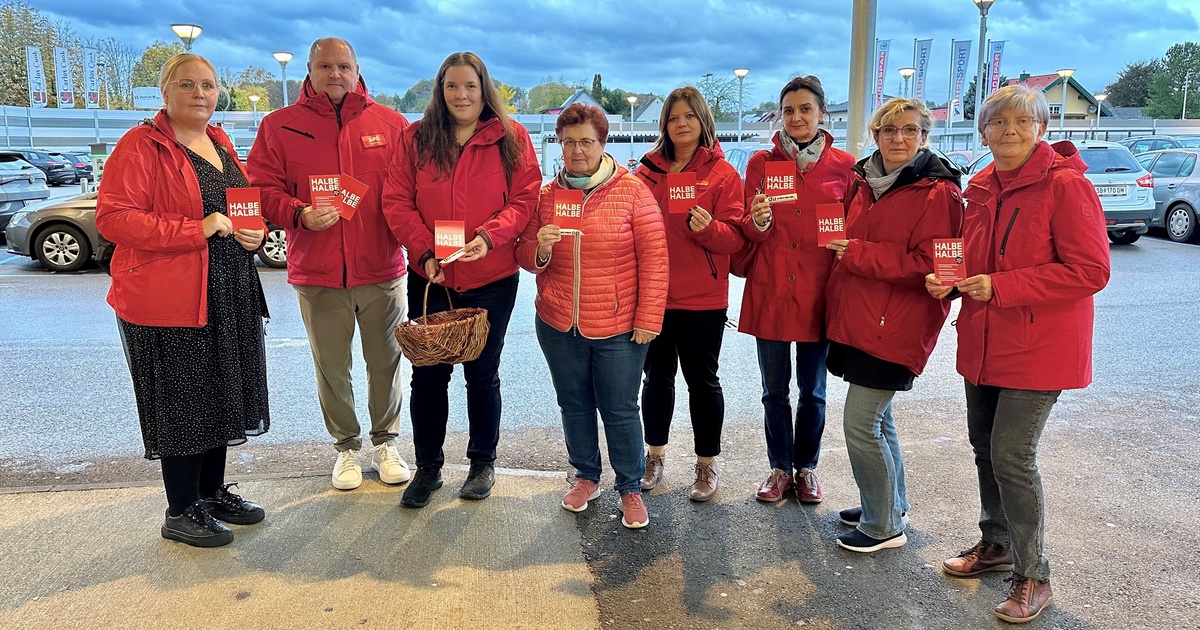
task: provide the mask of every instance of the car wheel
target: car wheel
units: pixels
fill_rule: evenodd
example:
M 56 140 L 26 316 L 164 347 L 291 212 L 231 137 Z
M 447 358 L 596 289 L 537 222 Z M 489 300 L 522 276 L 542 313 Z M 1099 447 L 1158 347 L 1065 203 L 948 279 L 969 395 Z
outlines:
M 281 228 L 272 226 L 268 231 L 261 249 L 259 250 L 258 255 L 261 261 L 266 265 L 273 268 L 284 268 L 287 264 L 287 255 L 286 232 Z
M 1196 235 L 1196 214 L 1191 208 L 1183 204 L 1178 204 L 1169 208 L 1164 219 L 1164 223 L 1169 239 L 1176 242 L 1185 243 L 1192 241 Z
M 1111 231 L 1107 233 L 1111 243 L 1125 245 L 1132 244 L 1138 240 L 1141 235 L 1129 230 L 1123 230 L 1119 231 Z
M 68 272 L 78 270 L 91 258 L 91 245 L 81 230 L 71 225 L 59 224 L 51 226 L 40 232 L 34 241 L 33 250 L 38 260 L 51 271 Z

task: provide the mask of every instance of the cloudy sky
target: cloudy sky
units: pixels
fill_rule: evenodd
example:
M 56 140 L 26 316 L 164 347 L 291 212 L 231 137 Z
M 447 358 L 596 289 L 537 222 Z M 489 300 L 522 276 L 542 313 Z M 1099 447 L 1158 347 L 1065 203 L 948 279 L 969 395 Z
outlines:
M 591 84 L 593 73 L 602 73 L 605 85 L 630 91 L 665 93 L 709 73 L 731 73 L 734 67 L 748 66 L 746 104 L 775 99 L 782 84 L 793 74 L 816 74 L 822 79 L 831 103 L 847 98 L 852 0 L 715 1 L 656 0 L 588 2 L 557 0 L 110 0 L 76 2 L 34 0 L 30 3 L 49 17 L 68 21 L 81 37 L 118 36 L 139 49 L 158 39 L 176 42 L 169 23 L 194 22 L 205 28 L 193 51 L 208 57 L 215 65 L 236 70 L 255 65 L 279 72 L 270 52 L 285 49 L 298 54 L 288 71 L 293 79 L 304 73 L 303 59 L 313 39 L 331 35 L 348 39 L 356 48 L 364 77 L 373 92 L 402 93 L 418 80 L 432 77 L 444 56 L 460 49 L 478 52 L 498 80 L 528 89 L 550 77 Z M 1001 71 L 1007 75 L 1051 73 L 1062 67 L 1076 67 L 1076 79 L 1092 91 L 1101 91 L 1128 62 L 1160 57 L 1171 44 L 1200 39 L 1200 0 L 997 0 L 989 15 L 989 39 L 1007 41 Z M 928 98 L 945 101 L 951 39 L 977 39 L 980 15 L 971 0 L 878 0 L 877 37 L 893 41 L 886 90 L 899 91 L 899 67 L 910 65 L 913 38 L 934 38 Z

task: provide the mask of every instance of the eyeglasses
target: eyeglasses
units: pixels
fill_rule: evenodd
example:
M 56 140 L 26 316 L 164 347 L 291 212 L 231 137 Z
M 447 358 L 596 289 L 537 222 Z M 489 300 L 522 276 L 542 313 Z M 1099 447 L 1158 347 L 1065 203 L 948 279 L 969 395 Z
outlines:
M 898 133 L 902 134 L 905 139 L 915 139 L 922 131 L 919 127 L 913 126 L 907 126 L 900 128 L 890 125 L 879 128 L 879 132 L 880 136 L 887 139 L 894 139 Z
M 585 151 L 590 151 L 597 143 L 597 141 L 592 139 L 584 139 L 579 141 L 571 140 L 565 140 L 560 142 L 565 152 L 572 152 L 577 147 L 578 147 Z
M 1012 119 L 1008 119 L 998 118 L 987 121 L 986 126 L 994 128 L 1001 131 L 1007 130 L 1010 126 L 1015 125 L 1017 129 L 1027 130 L 1033 128 L 1037 121 L 1034 117 L 1023 116 Z
M 184 79 L 169 82 L 177 85 L 180 91 L 186 93 L 192 93 L 198 85 L 204 94 L 211 94 L 216 91 L 217 87 L 215 83 L 205 80 L 198 83 L 190 79 Z

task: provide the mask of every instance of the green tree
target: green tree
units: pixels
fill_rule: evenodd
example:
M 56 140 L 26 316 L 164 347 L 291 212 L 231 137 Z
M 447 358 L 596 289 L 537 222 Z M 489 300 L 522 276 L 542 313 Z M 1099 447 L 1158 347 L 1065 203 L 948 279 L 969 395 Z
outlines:
M 131 45 L 115 37 L 85 40 L 84 46 L 98 50 L 98 62 L 104 65 L 98 68 L 101 85 L 101 108 L 118 109 L 132 109 L 131 76 L 140 58 L 139 52 Z
M 1106 91 L 1109 95 L 1108 104 L 1112 106 L 1123 107 L 1145 107 L 1149 98 L 1151 82 L 1160 65 L 1158 58 L 1148 61 L 1139 61 L 1128 63 L 1118 75 L 1117 79 L 1106 87 Z
M 1192 41 L 1173 45 L 1167 50 L 1156 73 L 1150 83 L 1150 94 L 1143 112 L 1149 117 L 1166 119 L 1179 117 L 1182 113 L 1188 118 L 1200 117 L 1200 44 Z M 1187 112 L 1183 112 L 1185 83 L 1188 87 Z
M 399 102 L 399 112 L 419 113 L 424 111 L 429 102 L 432 98 L 434 85 L 434 79 L 422 79 L 409 88 L 401 98 Z
M 177 42 L 168 44 L 160 40 L 156 40 L 143 51 L 140 59 L 135 66 L 131 75 L 132 87 L 158 87 L 160 71 L 165 63 L 177 54 L 184 52 L 182 44 Z
M 529 102 L 528 107 L 530 113 L 537 113 L 547 109 L 556 107 L 560 105 L 575 92 L 575 88 L 568 86 L 560 76 L 558 82 L 547 77 L 542 83 L 530 89 L 528 93 Z
M 493 79 L 501 100 L 505 105 L 507 113 L 511 114 L 517 112 L 516 102 L 518 98 L 517 89 L 513 87 Z
M 252 94 L 258 96 L 257 110 L 261 113 L 269 110 L 268 89 L 264 86 L 251 84 L 247 84 L 231 89 L 233 105 L 230 109 L 238 111 L 254 111 L 255 106 L 250 97 Z
M 38 46 L 42 52 L 48 92 L 55 93 L 53 51 L 54 46 L 66 46 L 79 49 L 78 41 L 64 22 L 53 23 L 23 0 L 5 0 L 0 6 L 0 103 L 7 105 L 29 106 L 28 73 L 26 54 L 26 46 Z M 77 61 L 81 76 L 82 63 Z

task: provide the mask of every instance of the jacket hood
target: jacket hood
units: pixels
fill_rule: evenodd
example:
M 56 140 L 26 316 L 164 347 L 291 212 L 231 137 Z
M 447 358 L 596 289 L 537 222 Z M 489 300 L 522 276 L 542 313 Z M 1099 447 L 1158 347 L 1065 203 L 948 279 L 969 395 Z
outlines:
M 334 115 L 338 109 L 325 93 L 317 91 L 311 82 L 310 77 L 306 76 L 302 85 L 300 93 L 296 104 L 310 108 L 324 115 Z M 360 75 L 354 91 L 346 94 L 340 109 L 343 114 L 351 112 L 360 112 L 366 107 L 374 103 L 369 95 L 365 81 Z
M 892 189 L 913 183 L 922 179 L 942 179 L 947 180 L 959 187 L 962 173 L 955 165 L 926 147 L 918 150 L 917 154 L 911 162 L 903 167 L 894 184 Z M 865 180 L 866 176 L 865 168 L 868 162 L 873 162 L 882 169 L 882 155 L 877 149 L 873 154 L 857 162 L 852 168 L 857 175 Z
M 696 170 L 712 162 L 726 158 L 719 141 L 714 140 L 713 148 L 703 147 L 698 147 L 692 159 L 684 171 Z M 669 162 L 658 150 L 652 150 L 644 155 L 639 161 L 643 166 L 656 173 L 663 174 L 669 172 Z

